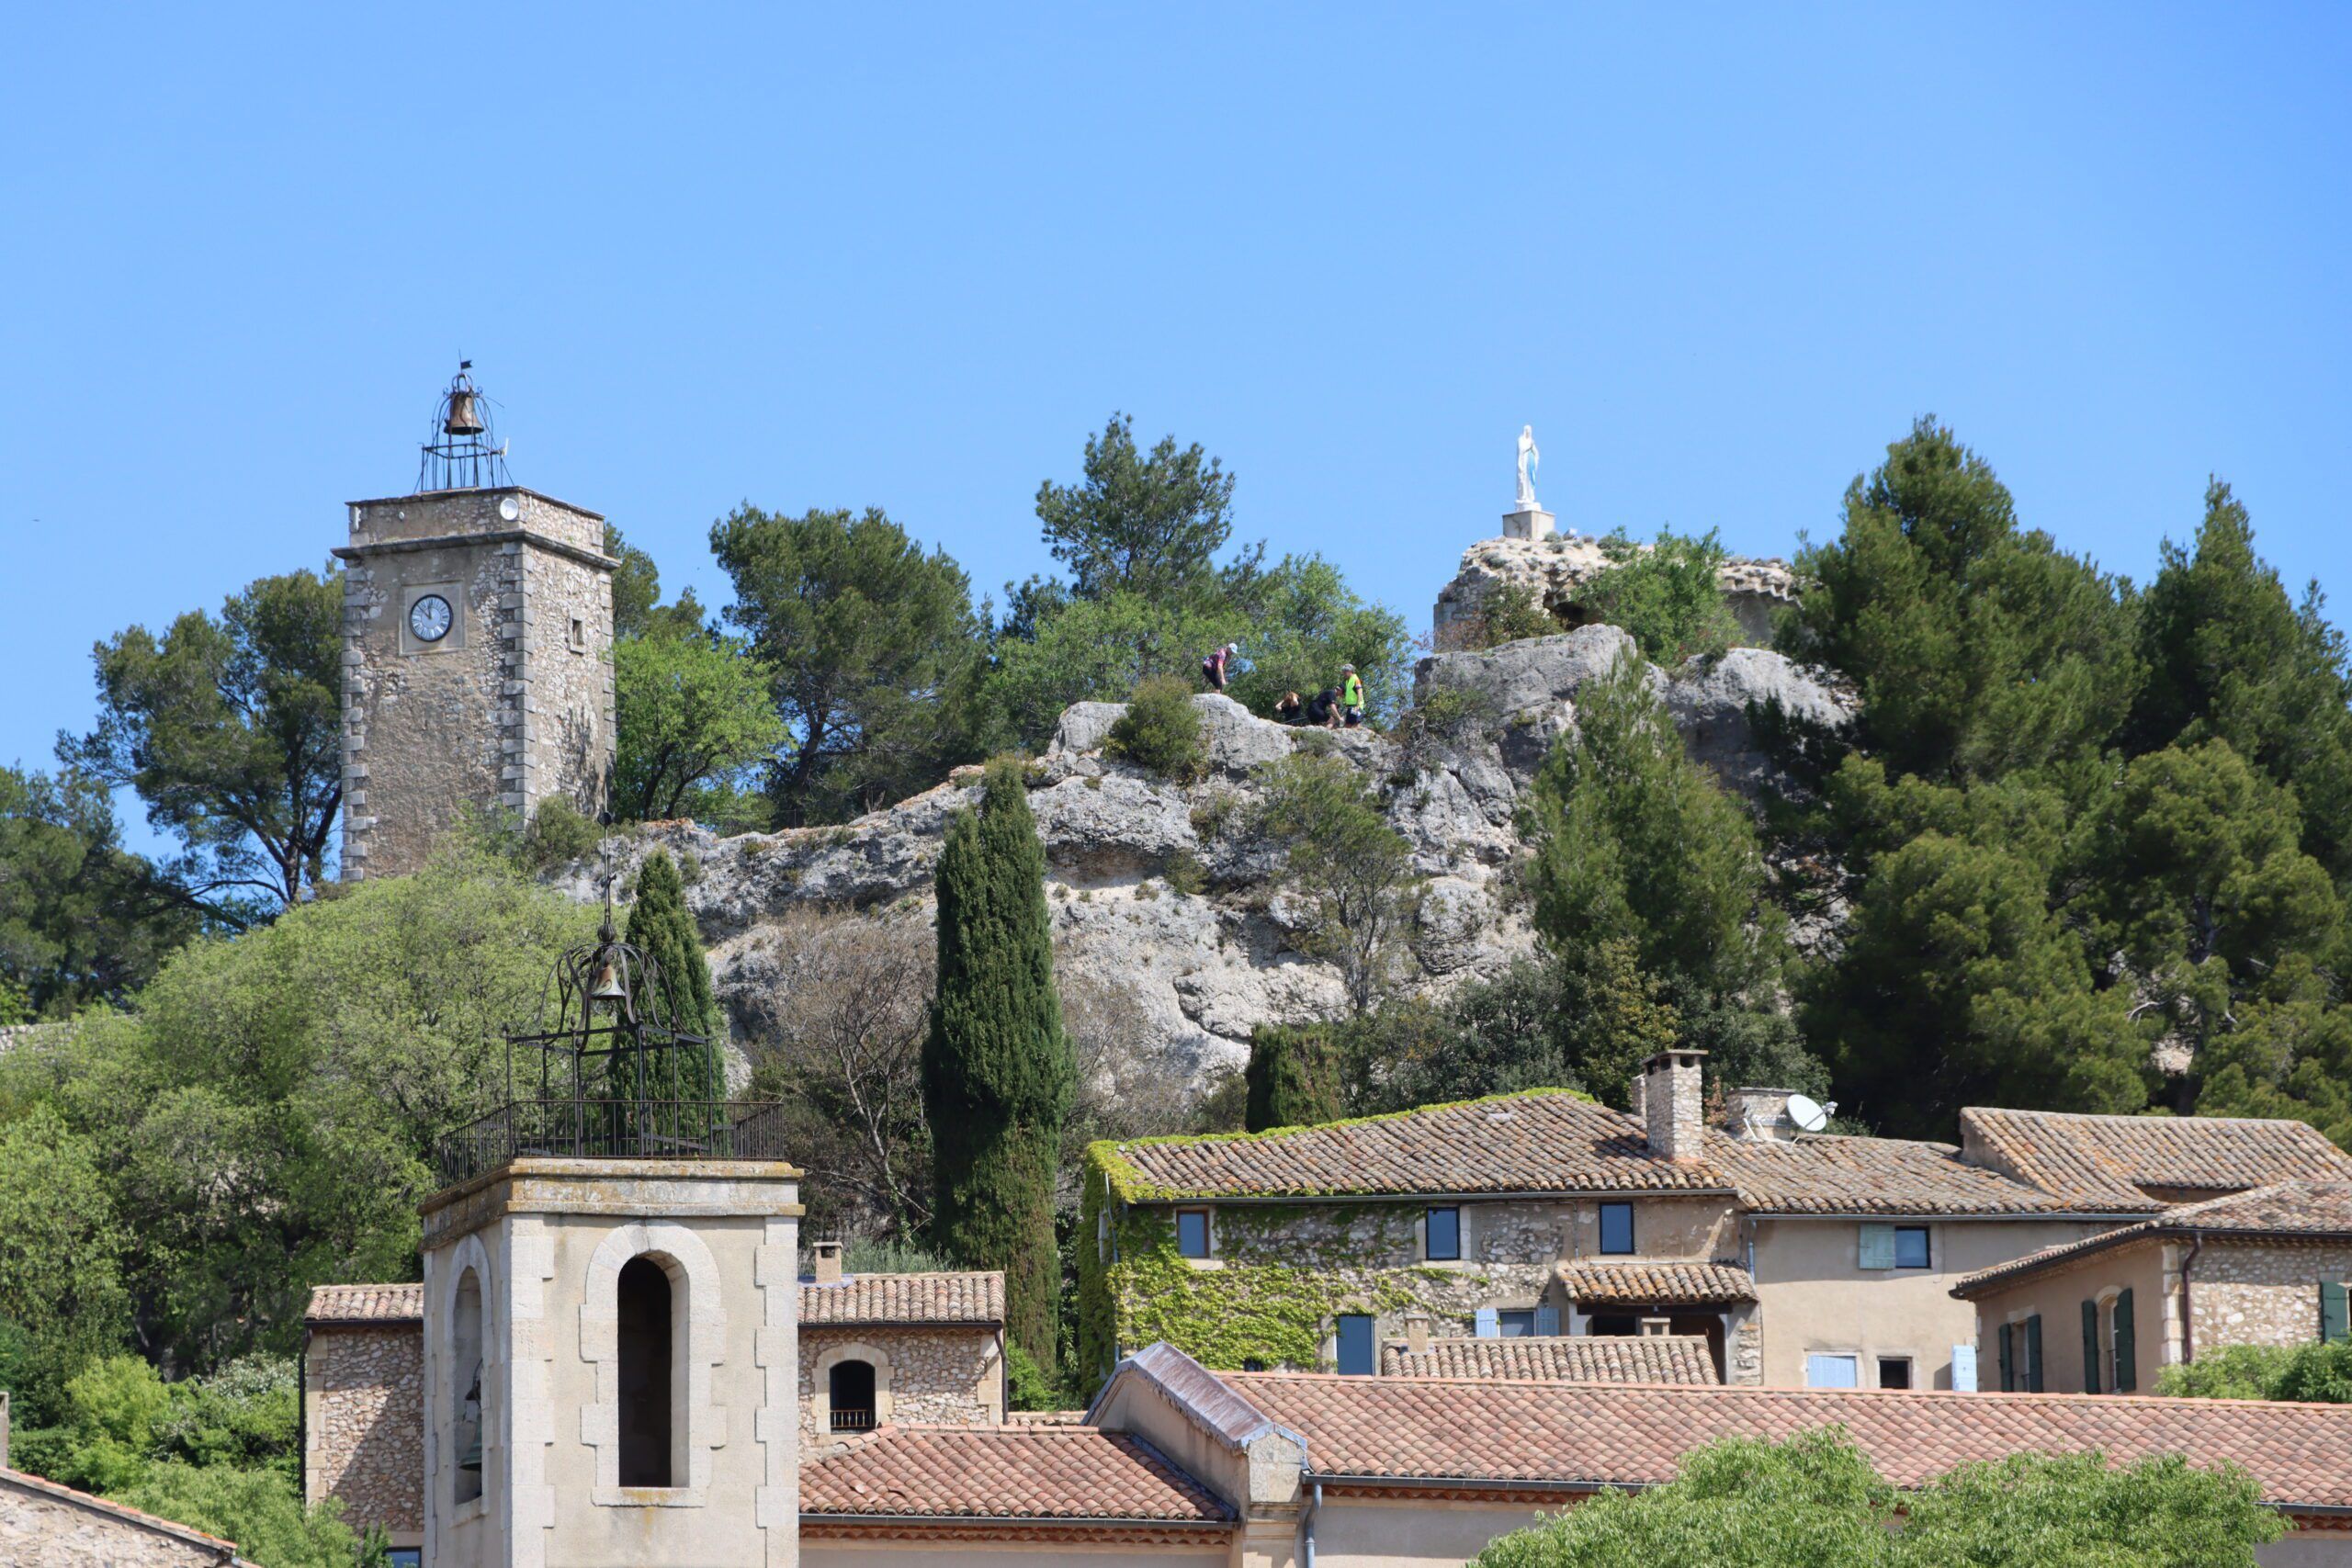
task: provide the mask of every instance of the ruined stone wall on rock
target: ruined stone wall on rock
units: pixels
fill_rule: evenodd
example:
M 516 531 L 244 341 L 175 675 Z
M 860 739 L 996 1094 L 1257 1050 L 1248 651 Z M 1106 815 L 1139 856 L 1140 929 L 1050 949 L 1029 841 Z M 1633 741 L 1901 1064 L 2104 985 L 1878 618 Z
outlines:
M 1612 564 L 1596 537 L 1555 535 L 1539 541 L 1500 537 L 1482 541 L 1464 550 L 1456 576 L 1441 590 L 1432 610 L 1432 638 L 1440 651 L 1467 647 L 1487 594 L 1505 585 L 1523 588 L 1565 627 L 1579 626 L 1592 619 L 1577 604 L 1582 587 Z M 1718 584 L 1747 643 L 1769 648 L 1775 612 L 1796 600 L 1796 577 L 1787 562 L 1775 558 L 1732 558 L 1718 568 Z
M 345 1504 L 345 1519 L 357 1530 L 378 1523 L 398 1537 L 423 1530 L 424 1407 L 422 1325 L 413 1321 L 378 1325 L 314 1326 L 305 1355 L 305 1473 L 310 1501 L 334 1497 Z

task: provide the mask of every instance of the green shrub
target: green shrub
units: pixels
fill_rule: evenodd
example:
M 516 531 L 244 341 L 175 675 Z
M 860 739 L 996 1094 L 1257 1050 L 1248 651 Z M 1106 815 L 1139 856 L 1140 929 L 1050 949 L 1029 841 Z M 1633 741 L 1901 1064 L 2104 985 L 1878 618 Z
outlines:
M 1644 657 L 1669 669 L 1692 657 L 1718 655 L 1740 640 L 1739 627 L 1722 594 L 1717 571 L 1726 556 L 1713 530 L 1694 538 L 1667 530 L 1645 550 L 1619 532 L 1602 542 L 1613 564 L 1585 583 L 1577 601 L 1591 619 L 1624 629 L 1634 637 Z
M 568 799 L 558 795 L 542 802 L 523 835 L 518 858 L 526 870 L 540 871 L 585 858 L 597 849 L 603 829 Z
M 1058 1391 L 1033 1357 L 1017 1344 L 1008 1343 L 1006 1349 L 1007 1382 L 1011 1408 L 1020 1411 L 1056 1411 L 1064 1407 Z
M 2155 1393 L 2172 1396 L 2352 1404 L 2352 1341 L 2291 1347 L 2229 1346 L 2200 1355 L 2193 1363 L 2163 1369 L 2159 1375 Z
M 1562 629 L 1557 621 L 1544 609 L 1532 588 L 1523 583 L 1506 581 L 1492 585 L 1483 596 L 1463 638 L 1464 647 L 1482 650 L 1513 641 L 1555 635 Z
M 1178 851 L 1170 857 L 1164 871 L 1165 879 L 1172 891 L 1180 895 L 1190 896 L 1199 893 L 1206 884 L 1206 872 L 1198 857 L 1186 851 Z
M 1173 676 L 1163 676 L 1148 679 L 1136 687 L 1125 713 L 1112 727 L 1104 748 L 1110 754 L 1133 762 L 1166 779 L 1184 784 L 1197 781 L 1206 771 L 1206 750 L 1200 716 L 1186 682 Z

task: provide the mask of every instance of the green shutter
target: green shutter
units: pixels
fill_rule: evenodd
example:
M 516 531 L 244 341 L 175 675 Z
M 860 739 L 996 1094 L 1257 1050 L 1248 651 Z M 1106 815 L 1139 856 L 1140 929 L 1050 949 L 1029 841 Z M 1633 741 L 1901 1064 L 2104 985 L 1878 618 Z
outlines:
M 2027 1392 L 2041 1393 L 2044 1390 L 2041 1315 L 2037 1313 L 2026 1319 L 2026 1361 L 2024 1385 Z
M 1895 1266 L 1894 1226 L 1884 1224 L 1864 1224 L 1860 1226 L 1859 1266 L 1864 1269 L 1893 1269 Z
M 1997 1340 L 1999 1375 L 1999 1387 L 2003 1393 L 2015 1392 L 2013 1340 L 2012 1325 L 2004 1322 L 1999 1327 Z
M 2346 1282 L 2326 1281 L 2320 1286 L 2322 1343 L 2330 1343 L 2352 1339 L 2352 1292 L 2348 1292 Z
M 2080 1307 L 2083 1352 L 2083 1392 L 2094 1394 L 2100 1393 L 2098 1311 L 2096 1301 L 2085 1300 Z
M 2136 1389 L 2136 1338 L 2133 1316 L 2133 1292 L 2127 1288 L 2119 1294 L 2114 1307 L 2113 1351 L 2114 1355 L 2113 1385 L 2117 1393 L 2131 1393 Z

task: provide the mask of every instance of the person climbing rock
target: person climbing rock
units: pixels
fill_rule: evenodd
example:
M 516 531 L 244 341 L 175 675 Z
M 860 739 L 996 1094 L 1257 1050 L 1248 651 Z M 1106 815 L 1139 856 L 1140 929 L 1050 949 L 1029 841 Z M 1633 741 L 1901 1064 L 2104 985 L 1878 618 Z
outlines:
M 1305 723 L 1309 726 L 1337 728 L 1340 721 L 1340 693 L 1338 687 L 1326 687 L 1308 699 L 1305 710 Z
M 1214 649 L 1202 661 L 1202 671 L 1208 688 L 1213 691 L 1222 693 L 1227 689 L 1228 661 L 1239 652 L 1238 644 L 1229 643 Z
M 1363 684 L 1351 662 L 1341 666 L 1342 678 L 1340 701 L 1344 713 L 1344 722 L 1349 728 L 1358 727 L 1363 723 L 1364 700 Z

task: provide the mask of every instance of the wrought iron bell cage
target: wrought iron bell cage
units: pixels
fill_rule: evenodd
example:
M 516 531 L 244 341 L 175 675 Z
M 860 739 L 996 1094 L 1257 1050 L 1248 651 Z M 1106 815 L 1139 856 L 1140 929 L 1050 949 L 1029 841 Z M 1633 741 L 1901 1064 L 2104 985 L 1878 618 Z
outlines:
M 505 1100 L 500 1108 L 443 1138 L 435 1160 L 444 1181 L 460 1182 L 521 1157 L 782 1159 L 785 1131 L 775 1103 L 728 1101 L 718 1053 L 706 1036 L 676 1027 L 655 957 L 618 936 L 616 886 L 609 888 L 604 919 L 596 940 L 567 948 L 552 967 L 530 1029 L 505 1034 Z

